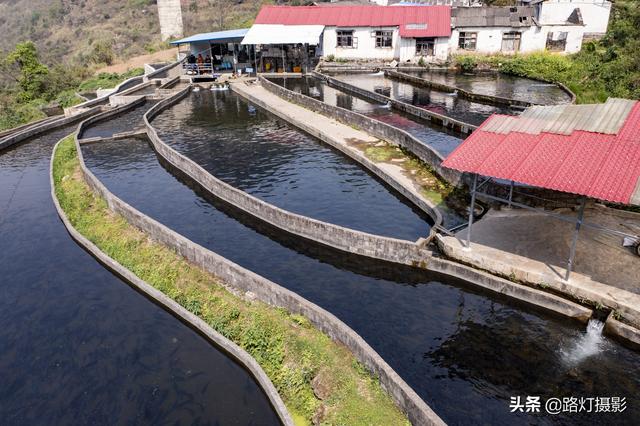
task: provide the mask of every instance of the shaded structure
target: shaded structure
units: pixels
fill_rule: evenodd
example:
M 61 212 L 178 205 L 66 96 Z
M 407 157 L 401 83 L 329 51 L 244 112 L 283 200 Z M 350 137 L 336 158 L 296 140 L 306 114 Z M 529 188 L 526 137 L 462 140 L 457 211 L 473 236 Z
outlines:
M 443 166 L 473 174 L 472 192 L 472 206 L 478 194 L 492 201 L 506 202 L 511 206 L 534 209 L 528 205 L 513 201 L 512 196 L 515 183 L 581 195 L 577 219 L 551 212 L 545 214 L 576 224 L 572 241 L 565 279 L 569 278 L 572 269 L 580 227 L 585 226 L 626 238 L 627 243 L 638 244 L 638 237 L 592 223 L 584 222 L 583 217 L 587 198 L 627 205 L 640 205 L 640 102 L 613 98 L 603 104 L 593 105 L 566 105 L 528 108 L 520 117 L 493 115 L 487 120 L 444 161 Z M 494 178 L 510 182 L 509 196 L 505 199 L 479 190 Z M 470 214 L 466 247 L 470 247 L 473 219 Z M 488 178 L 478 185 L 478 175 Z
M 254 71 L 255 57 L 255 52 L 252 46 L 240 44 L 247 33 L 249 29 L 235 29 L 231 30 L 203 33 L 197 34 L 170 42 L 179 48 L 188 44 L 189 50 L 180 50 L 179 59 L 186 59 L 189 55 L 202 56 L 203 61 L 190 64 L 188 60 L 183 62 L 183 68 L 187 71 L 195 71 L 199 75 L 212 76 L 213 74 L 228 71 L 250 73 Z

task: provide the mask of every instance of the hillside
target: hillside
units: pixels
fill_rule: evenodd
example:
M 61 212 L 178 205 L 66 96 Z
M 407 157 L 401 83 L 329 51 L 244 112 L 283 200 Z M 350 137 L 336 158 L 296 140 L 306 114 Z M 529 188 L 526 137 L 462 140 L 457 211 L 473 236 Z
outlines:
M 107 65 L 118 60 L 149 53 L 166 48 L 166 44 L 161 43 L 156 2 L 151 0 L 0 0 L 0 31 L 3 35 L 3 43 L 0 52 L 3 56 L 21 41 L 33 40 L 36 44 L 44 63 L 70 62 L 96 64 L 103 63 Z M 248 26 L 253 20 L 263 1 L 259 0 L 183 0 L 183 10 L 185 34 Z

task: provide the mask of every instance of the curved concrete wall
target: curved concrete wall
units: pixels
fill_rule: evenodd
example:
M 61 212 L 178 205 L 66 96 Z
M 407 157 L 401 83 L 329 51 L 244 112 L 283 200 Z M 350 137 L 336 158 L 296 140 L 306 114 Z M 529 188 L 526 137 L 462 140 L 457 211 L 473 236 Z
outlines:
M 346 92 L 377 102 L 385 104 L 388 103 L 394 108 L 444 127 L 453 129 L 464 134 L 471 134 L 477 127 L 477 126 L 454 119 L 450 117 L 427 110 L 407 103 L 392 99 L 386 96 L 357 87 L 327 75 L 314 71 L 311 74 L 326 81 L 330 85 L 338 88 Z
M 144 82 L 148 81 L 152 79 L 161 79 L 174 78 L 182 74 L 182 63 L 186 59 L 184 59 L 169 64 L 159 69 L 144 76 Z
M 45 118 L 27 123 L 11 128 L 0 131 L 0 139 L 1 139 L 14 133 L 20 132 L 29 128 L 33 127 L 49 122 L 59 119 L 63 117 L 63 115 L 58 115 L 54 116 L 46 117 Z
M 107 255 L 73 227 L 61 206 L 55 194 L 55 188 L 53 174 L 53 160 L 60 141 L 53 148 L 50 166 L 50 173 L 51 195 L 56 209 L 71 237 L 109 269 L 122 278 L 133 287 L 179 319 L 204 337 L 212 344 L 226 353 L 248 371 L 256 380 L 267 396 L 271 404 L 284 425 L 293 426 L 294 423 L 287 410 L 275 387 L 264 371 L 253 357 L 237 345 L 216 331 L 203 320 L 186 309 L 166 295 L 138 277 L 132 272 Z M 77 145 L 78 152 L 80 153 L 79 145 Z
M 316 327 L 334 340 L 346 346 L 363 365 L 373 374 L 379 378 L 381 386 L 387 391 L 401 410 L 406 413 L 410 421 L 415 425 L 445 425 L 442 421 L 429 407 L 371 347 L 354 331 L 332 314 L 289 290 L 240 266 L 217 254 L 195 243 L 137 210 L 114 195 L 102 184 L 85 165 L 80 145 L 76 138 L 76 143 L 82 173 L 88 185 L 106 201 L 110 209 L 121 215 L 132 225 L 145 232 L 153 239 L 171 248 L 186 259 L 218 277 L 228 286 L 243 293 L 250 292 L 258 299 L 270 305 L 286 309 L 291 313 L 303 315 Z
M 252 292 L 260 300 L 271 305 L 284 308 L 293 313 L 304 315 L 319 329 L 335 340 L 347 346 L 356 357 L 367 369 L 380 378 L 380 383 L 414 424 L 424 425 L 443 424 L 441 420 L 362 338 L 332 314 L 292 292 L 200 246 L 138 211 L 111 193 L 85 166 L 79 143 L 76 139 L 82 172 L 88 184 L 105 199 L 112 210 L 122 215 L 131 224 L 144 231 L 154 239 L 170 247 L 188 260 L 221 278 L 227 285 L 243 292 Z M 463 280 L 468 284 L 571 319 L 585 323 L 591 316 L 592 310 L 549 293 L 512 282 L 458 263 L 431 256 L 421 267 Z
M 91 124 L 102 121 L 132 109 L 145 103 L 146 99 L 142 97 L 131 102 L 112 109 L 97 115 L 91 117 L 84 121 L 79 125 L 77 134 L 78 138 L 82 138 L 83 133 L 86 127 Z
M 142 83 L 143 81 L 143 76 L 137 76 L 128 79 L 118 85 L 111 91 L 107 95 L 91 100 L 85 102 L 74 106 L 69 108 L 68 111 L 72 112 L 84 108 L 88 108 L 108 103 L 111 95 L 113 95 Z
M 0 139 L 0 151 L 13 145 L 50 130 L 76 122 L 96 114 L 103 109 L 100 107 L 94 107 L 75 115 L 67 117 L 61 117 L 54 120 L 45 120 L 34 125 L 20 128 L 19 127 L 17 133 L 9 133 L 9 135 L 4 138 Z
M 160 139 L 150 122 L 154 116 L 183 98 L 189 93 L 190 88 L 186 88 L 175 95 L 158 103 L 146 113 L 144 119 L 148 135 L 155 150 L 165 160 L 188 176 L 210 193 L 259 219 L 287 232 L 344 251 L 386 261 L 412 265 L 422 263 L 431 253 L 424 248 L 421 240 L 420 243 L 369 234 L 299 215 L 274 206 L 231 186 L 216 178 L 192 160 L 176 151 Z
M 514 99 L 477 93 L 466 90 L 458 87 L 436 82 L 423 78 L 392 70 L 384 70 L 386 76 L 417 85 L 440 91 L 453 92 L 457 92 L 458 96 L 462 97 L 474 102 L 484 103 L 492 105 L 503 105 L 511 107 L 520 107 L 524 108 L 534 105 L 533 103 Z
M 261 76 L 260 81 L 266 89 L 289 101 L 300 105 L 306 108 L 332 118 L 344 124 L 351 126 L 353 125 L 374 136 L 397 145 L 408 150 L 420 159 L 435 169 L 438 174 L 452 184 L 457 185 L 461 179 L 462 174 L 454 170 L 442 167 L 441 163 L 445 160 L 442 154 L 419 140 L 407 132 L 391 125 L 356 112 L 328 104 L 300 93 L 294 92 L 276 84 Z

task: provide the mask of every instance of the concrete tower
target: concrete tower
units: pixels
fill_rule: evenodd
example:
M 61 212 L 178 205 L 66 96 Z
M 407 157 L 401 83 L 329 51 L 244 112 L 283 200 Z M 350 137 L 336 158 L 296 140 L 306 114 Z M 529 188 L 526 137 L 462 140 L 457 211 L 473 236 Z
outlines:
M 181 0 L 157 0 L 158 11 L 161 33 L 161 37 L 163 41 L 173 37 L 183 37 L 183 23 L 181 11 Z

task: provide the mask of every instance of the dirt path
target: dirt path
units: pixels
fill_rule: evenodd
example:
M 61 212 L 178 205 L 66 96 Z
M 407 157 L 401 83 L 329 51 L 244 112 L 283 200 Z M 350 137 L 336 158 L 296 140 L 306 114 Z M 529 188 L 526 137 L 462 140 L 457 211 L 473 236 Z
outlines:
M 154 63 L 171 61 L 175 60 L 177 52 L 177 48 L 173 48 L 161 51 L 150 54 L 142 55 L 130 58 L 126 61 L 108 66 L 97 70 L 96 73 L 105 72 L 114 73 L 112 72 L 122 73 L 134 68 L 139 68 L 143 67 L 145 63 Z

